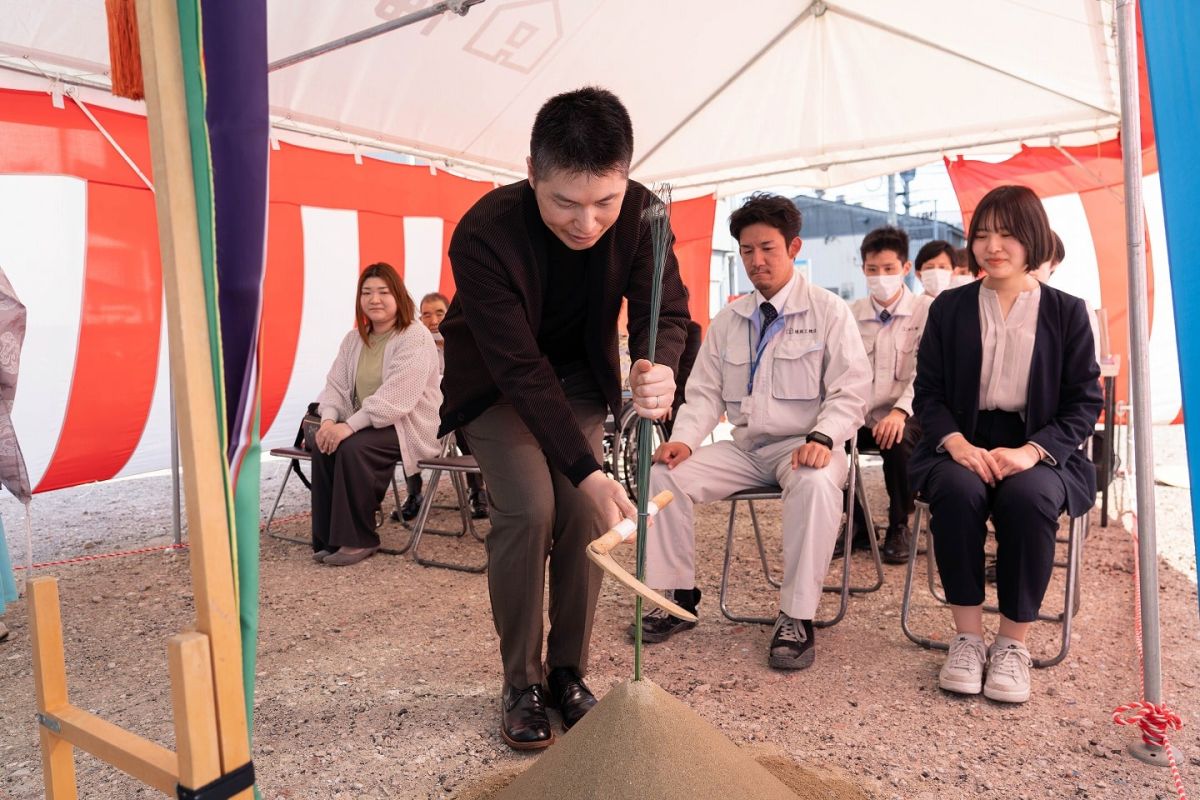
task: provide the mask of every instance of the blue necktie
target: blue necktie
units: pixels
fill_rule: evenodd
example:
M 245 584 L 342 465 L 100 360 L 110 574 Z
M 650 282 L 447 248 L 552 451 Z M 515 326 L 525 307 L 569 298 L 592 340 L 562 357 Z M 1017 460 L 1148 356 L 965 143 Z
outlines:
M 881 322 L 886 324 L 891 317 L 892 317 L 892 313 L 887 310 L 888 309 L 883 309 L 879 314 L 879 318 Z

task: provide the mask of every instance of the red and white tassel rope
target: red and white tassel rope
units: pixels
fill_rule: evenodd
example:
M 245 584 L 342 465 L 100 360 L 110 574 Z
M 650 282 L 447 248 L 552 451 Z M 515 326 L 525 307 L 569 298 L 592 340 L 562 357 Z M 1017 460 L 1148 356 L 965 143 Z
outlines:
M 1119 726 L 1136 725 L 1141 729 L 1144 744 L 1161 748 L 1166 754 L 1172 777 L 1179 800 L 1188 800 L 1178 765 L 1167 734 L 1168 729 L 1179 730 L 1183 727 L 1182 719 L 1164 703 L 1154 704 L 1145 701 L 1144 652 L 1142 642 L 1141 606 L 1140 597 L 1140 572 L 1138 560 L 1138 539 L 1137 516 L 1132 512 L 1126 512 L 1130 519 L 1127 528 L 1130 532 L 1134 550 L 1133 569 L 1135 611 L 1134 624 L 1138 655 L 1140 685 L 1142 700 L 1118 706 L 1113 712 L 1113 723 Z

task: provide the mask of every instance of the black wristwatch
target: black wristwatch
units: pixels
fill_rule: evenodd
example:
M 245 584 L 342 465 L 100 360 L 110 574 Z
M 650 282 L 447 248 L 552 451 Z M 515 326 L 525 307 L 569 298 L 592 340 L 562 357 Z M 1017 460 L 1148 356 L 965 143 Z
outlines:
M 831 450 L 833 449 L 833 442 L 831 438 L 821 432 L 813 431 L 806 436 L 806 443 L 817 443 Z

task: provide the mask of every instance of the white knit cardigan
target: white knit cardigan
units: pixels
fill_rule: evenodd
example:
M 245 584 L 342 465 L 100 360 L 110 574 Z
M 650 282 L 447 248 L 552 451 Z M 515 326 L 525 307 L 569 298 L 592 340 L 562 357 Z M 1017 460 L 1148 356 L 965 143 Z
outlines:
M 415 321 L 406 328 L 395 333 L 385 344 L 382 385 L 374 394 L 362 401 L 362 407 L 354 413 L 352 402 L 356 373 L 363 342 L 357 330 L 350 331 L 343 340 L 318 400 L 320 419 L 347 423 L 356 432 L 370 426 L 378 428 L 394 426 L 398 437 L 404 470 L 408 476 L 418 473 L 417 463 L 421 459 L 439 456 L 440 448 L 437 433 L 442 397 L 437 349 L 430 333 L 424 326 Z

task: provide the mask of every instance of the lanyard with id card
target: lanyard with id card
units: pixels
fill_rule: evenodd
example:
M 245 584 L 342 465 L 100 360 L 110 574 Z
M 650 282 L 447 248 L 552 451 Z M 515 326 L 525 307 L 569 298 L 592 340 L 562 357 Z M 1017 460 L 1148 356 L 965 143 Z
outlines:
M 783 329 L 783 316 L 781 315 L 773 320 L 760 335 L 757 347 L 753 346 L 753 333 L 749 325 L 747 329 L 748 347 L 755 353 L 751 360 L 746 395 L 741 404 L 741 411 L 747 415 L 752 412 L 754 404 L 753 388 L 755 377 L 765 350 L 771 339 Z

